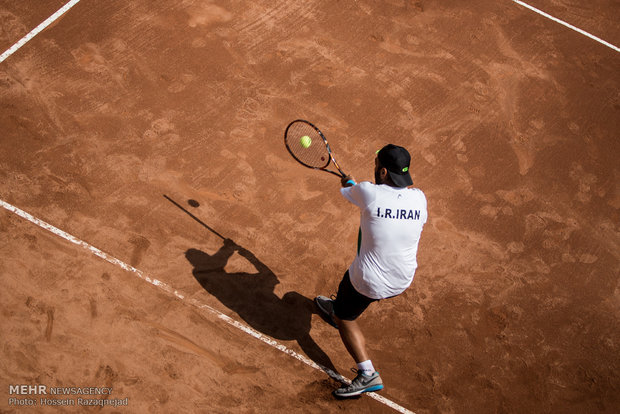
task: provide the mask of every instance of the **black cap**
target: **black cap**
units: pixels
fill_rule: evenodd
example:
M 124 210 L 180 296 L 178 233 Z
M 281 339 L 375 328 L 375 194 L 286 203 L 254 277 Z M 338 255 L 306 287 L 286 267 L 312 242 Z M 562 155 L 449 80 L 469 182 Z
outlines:
M 378 151 L 377 155 L 381 166 L 386 168 L 394 184 L 400 187 L 406 187 L 413 184 L 409 171 L 411 158 L 409 153 L 405 148 L 391 144 L 388 144 Z

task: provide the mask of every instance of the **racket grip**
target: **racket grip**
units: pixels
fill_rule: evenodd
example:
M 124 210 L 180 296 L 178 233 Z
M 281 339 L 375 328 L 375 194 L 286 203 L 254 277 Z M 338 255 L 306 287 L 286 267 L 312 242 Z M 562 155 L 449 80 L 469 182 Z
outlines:
M 348 187 L 356 185 L 355 179 L 354 181 L 353 178 L 347 175 L 344 175 L 341 179 L 341 185 L 344 187 Z

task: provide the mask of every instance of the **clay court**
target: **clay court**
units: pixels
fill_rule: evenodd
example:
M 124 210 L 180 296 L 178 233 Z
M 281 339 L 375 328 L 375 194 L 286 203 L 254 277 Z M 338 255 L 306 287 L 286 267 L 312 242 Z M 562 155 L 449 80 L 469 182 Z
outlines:
M 620 4 L 616 1 L 530 0 L 527 4 L 602 40 L 605 44 L 511 0 L 256 1 L 140 0 L 131 2 L 80 0 L 0 63 L 0 367 L 0 413 L 52 412 L 179 413 L 347 412 L 366 413 L 616 413 L 620 404 L 620 52 Z M 337 177 L 301 166 L 288 154 L 282 139 L 287 124 L 298 117 L 310 120 L 323 130 L 342 168 L 360 181 L 373 179 L 375 151 L 390 141 L 411 151 L 413 184 L 427 194 L 430 218 L 422 234 L 414 283 L 404 295 L 372 305 L 360 320 L 372 358 L 387 388 L 351 401 L 335 400 L 330 392 L 339 385 L 334 372 L 351 380 L 353 363 L 335 330 L 317 315 L 311 299 L 336 292 L 338 281 L 355 256 L 360 213 L 340 196 Z M 0 52 L 8 50 L 69 0 L 9 1 L 0 1 Z M 107 387 L 113 392 L 86 397 L 128 402 L 114 407 L 42 406 L 39 400 L 63 395 L 14 395 L 11 387 L 24 384 L 51 387 Z M 10 403 L 10 398 L 37 400 L 35 407 Z

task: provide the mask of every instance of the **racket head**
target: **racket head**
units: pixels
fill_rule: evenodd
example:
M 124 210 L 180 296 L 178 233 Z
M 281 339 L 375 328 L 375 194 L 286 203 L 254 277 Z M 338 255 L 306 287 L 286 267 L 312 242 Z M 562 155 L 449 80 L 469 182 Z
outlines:
M 285 145 L 290 154 L 300 163 L 306 167 L 325 170 L 331 160 L 331 156 L 328 143 L 321 131 L 314 125 L 307 120 L 298 119 L 290 123 L 285 130 Z M 302 138 L 306 136 L 312 141 L 307 148 L 302 145 Z

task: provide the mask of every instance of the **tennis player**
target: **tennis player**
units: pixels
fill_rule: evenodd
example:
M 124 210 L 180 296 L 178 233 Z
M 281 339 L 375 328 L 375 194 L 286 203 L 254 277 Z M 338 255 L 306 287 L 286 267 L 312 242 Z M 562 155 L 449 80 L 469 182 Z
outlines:
M 367 353 L 364 336 L 356 320 L 371 303 L 396 296 L 405 291 L 412 283 L 417 265 L 416 257 L 421 233 L 427 218 L 427 201 L 421 189 L 407 188 L 413 184 L 409 171 L 411 156 L 404 147 L 388 144 L 377 152 L 375 160 L 375 183 L 367 182 L 356 183 L 351 177 L 343 177 L 341 194 L 361 211 L 360 241 L 357 255 L 341 281 L 335 299 L 319 296 L 315 298 L 315 303 L 327 321 L 338 329 L 344 345 L 357 364 L 356 376 L 350 385 L 335 390 L 334 395 L 339 398 L 347 398 L 357 396 L 365 392 L 383 390 L 383 383 Z

